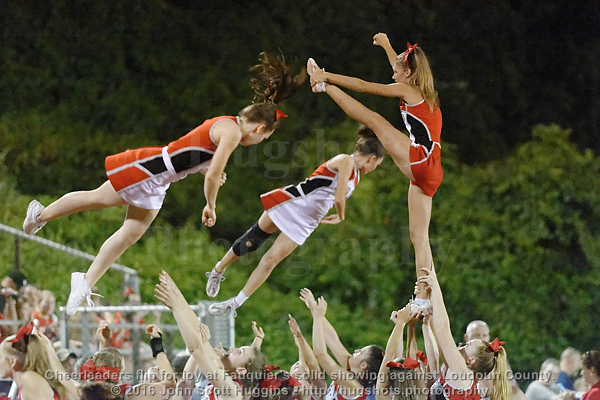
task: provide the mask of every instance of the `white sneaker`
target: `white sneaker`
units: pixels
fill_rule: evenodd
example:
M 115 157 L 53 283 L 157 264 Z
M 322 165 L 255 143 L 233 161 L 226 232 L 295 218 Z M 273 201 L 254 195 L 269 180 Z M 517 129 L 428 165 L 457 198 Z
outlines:
M 314 59 L 310 58 L 309 58 L 307 62 L 307 71 L 310 76 L 320 68 L 318 66 Z M 325 82 L 321 82 L 312 87 L 313 92 L 317 93 L 320 92 L 325 92 L 326 84 Z M 325 71 L 324 68 L 323 71 Z
M 431 303 L 429 299 L 426 299 L 426 301 L 424 304 L 420 304 L 416 303 L 416 301 L 411 299 L 410 304 L 410 314 L 412 315 L 422 310 L 423 314 L 430 315 L 432 312 L 432 308 Z
M 225 278 L 223 275 L 224 271 L 220 273 L 213 269 L 212 271 L 205 273 L 208 278 L 206 286 L 206 292 L 209 297 L 216 297 L 220 289 L 220 284 Z
M 71 316 L 75 315 L 80 304 L 82 300 L 86 299 L 89 307 L 94 307 L 94 304 L 90 297 L 93 295 L 103 297 L 98 294 L 93 293 L 88 285 L 85 281 L 85 273 L 76 272 L 72 273 L 71 280 L 71 289 L 69 297 L 67 303 L 67 315 Z
M 231 311 L 236 318 L 237 314 L 235 310 L 239 307 L 235 302 L 235 298 L 231 298 L 223 302 L 212 303 L 208 308 L 208 313 L 214 316 L 219 316 L 227 313 Z
M 32 200 L 28 206 L 26 217 L 23 223 L 23 230 L 28 234 L 34 234 L 40 230 L 47 222 L 39 222 L 38 217 L 45 208 L 40 202 L 36 200 Z

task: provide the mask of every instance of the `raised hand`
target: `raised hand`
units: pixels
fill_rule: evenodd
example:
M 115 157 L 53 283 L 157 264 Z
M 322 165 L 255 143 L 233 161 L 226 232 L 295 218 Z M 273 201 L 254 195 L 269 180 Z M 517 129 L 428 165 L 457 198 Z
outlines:
M 373 38 L 373 45 L 379 46 L 383 47 L 390 44 L 388 36 L 384 33 L 377 33 Z
M 145 329 L 145 331 L 150 337 L 155 338 L 161 337 L 162 333 L 162 330 L 155 324 L 149 324 Z
M 300 292 L 300 298 L 306 305 L 308 309 L 312 312 L 314 308 L 315 308 L 317 304 L 314 296 L 312 292 L 307 288 L 303 288 Z

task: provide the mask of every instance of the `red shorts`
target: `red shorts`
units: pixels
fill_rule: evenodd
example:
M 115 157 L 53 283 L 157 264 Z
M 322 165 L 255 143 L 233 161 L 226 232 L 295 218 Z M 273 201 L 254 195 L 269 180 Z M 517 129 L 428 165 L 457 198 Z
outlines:
M 443 171 L 441 163 L 441 151 L 439 145 L 434 144 L 430 154 L 427 149 L 420 145 L 415 146 L 411 145 L 409 152 L 409 157 L 411 169 L 415 180 L 410 183 L 422 189 L 428 196 L 432 197 L 441 183 L 443 176 Z

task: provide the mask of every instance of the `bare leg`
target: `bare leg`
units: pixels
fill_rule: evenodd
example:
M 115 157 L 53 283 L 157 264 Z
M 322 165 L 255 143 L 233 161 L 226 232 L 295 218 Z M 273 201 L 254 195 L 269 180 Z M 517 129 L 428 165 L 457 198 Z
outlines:
M 280 234 L 271 247 L 264 255 L 261 259 L 258 265 L 252 273 L 242 291 L 247 296 L 251 296 L 266 280 L 270 275 L 274 268 L 294 250 L 298 245 L 283 233 Z
M 93 287 L 110 267 L 125 251 L 139 240 L 147 230 L 157 215 L 160 210 L 148 210 L 139 208 L 132 205 L 128 205 L 127 214 L 122 227 L 104 242 L 95 259 L 86 273 L 85 280 L 89 287 Z
M 229 265 L 235 261 L 240 258 L 240 257 L 235 254 L 231 247 L 226 254 L 215 266 L 213 270 L 219 273 L 223 273 L 223 272 Z M 276 225 L 272 221 L 268 215 L 266 211 L 261 215 L 258 221 L 258 225 L 260 229 L 269 234 L 275 233 L 278 229 Z
M 38 217 L 39 221 L 43 222 L 87 210 L 107 208 L 127 204 L 114 189 L 108 180 L 97 189 L 89 191 L 81 191 L 68 193 L 46 207 Z
M 337 87 L 332 85 L 326 85 L 326 92 L 342 109 L 349 117 L 371 129 L 377 136 L 385 149 L 403 174 L 410 180 L 415 180 L 410 167 L 409 152 L 411 140 L 379 114 L 371 110 L 355 99 Z
M 429 229 L 432 207 L 432 198 L 424 193 L 423 190 L 416 186 L 411 184 L 409 188 L 408 198 L 410 238 L 415 250 L 415 259 L 417 278 L 423 275 L 422 268 L 430 268 L 432 264 L 432 253 L 429 238 Z M 419 285 L 420 291 L 416 298 L 426 299 L 427 297 L 423 285 Z

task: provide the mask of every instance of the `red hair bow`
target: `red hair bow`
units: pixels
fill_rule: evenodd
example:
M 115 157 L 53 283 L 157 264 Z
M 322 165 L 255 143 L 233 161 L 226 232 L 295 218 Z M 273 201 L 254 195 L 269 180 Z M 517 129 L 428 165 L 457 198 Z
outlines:
M 405 65 L 407 65 L 408 59 L 409 54 L 413 52 L 414 50 L 418 45 L 416 42 L 414 45 L 411 45 L 407 40 L 407 49 L 405 52 L 405 62 L 404 60 Z
M 420 350 L 418 350 L 417 353 L 417 359 L 421 361 L 425 365 L 427 365 L 427 356 Z
M 13 339 L 7 341 L 13 343 L 25 339 L 27 335 L 28 336 L 32 334 L 34 329 L 34 323 L 30 322 L 19 329 L 16 335 Z M 28 337 L 26 341 L 27 343 L 28 339 Z
M 290 377 L 282 382 L 284 386 L 300 386 L 302 385 L 295 377 L 291 376 Z
M 275 119 L 276 121 L 280 119 L 281 118 L 287 118 L 288 116 L 280 110 L 278 108 L 276 111 L 276 117 Z
M 98 382 L 105 382 L 109 380 L 114 382 L 118 382 L 120 378 L 120 369 L 115 367 L 110 367 L 106 366 L 96 367 L 94 363 L 92 358 L 91 358 L 83 364 L 80 368 L 79 373 L 80 380 L 92 380 Z
M 400 368 L 407 369 L 415 369 L 419 367 L 419 362 L 409 357 L 407 357 L 404 361 L 404 363 L 396 361 L 390 361 L 385 364 L 386 367 Z
M 280 367 L 273 365 L 268 365 L 265 367 L 266 373 L 267 371 L 266 377 L 259 385 L 261 389 L 267 389 L 271 390 L 276 389 L 280 387 L 282 383 L 280 379 L 275 376 L 271 371 L 280 369 Z
M 506 343 L 503 341 L 501 341 L 497 338 L 495 338 L 492 342 L 488 344 L 488 348 L 491 352 L 496 353 L 497 353 L 500 347 Z

